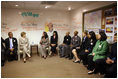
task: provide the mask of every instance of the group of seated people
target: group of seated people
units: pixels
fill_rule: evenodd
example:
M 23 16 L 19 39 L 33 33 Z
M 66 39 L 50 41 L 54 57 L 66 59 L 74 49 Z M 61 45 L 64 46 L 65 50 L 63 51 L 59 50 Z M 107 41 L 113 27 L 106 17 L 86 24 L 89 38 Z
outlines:
M 9 32 L 8 35 L 9 37 L 4 40 L 1 36 L 1 50 L 2 60 L 2 64 L 0 65 L 4 66 L 5 60 L 6 59 L 9 61 L 18 60 L 18 55 L 17 57 L 18 52 L 17 54 L 18 49 L 21 50 L 22 50 L 23 54 L 23 59 L 24 63 L 26 63 L 27 57 L 27 55 L 30 59 L 31 58 L 29 46 L 29 42 L 27 36 L 26 38 L 26 33 L 24 32 L 21 33 L 21 38 L 19 38 L 19 43 L 18 45 L 17 39 L 13 37 L 13 33 L 11 32 Z M 47 56 L 48 56 L 46 52 L 47 48 L 49 48 L 50 45 L 51 49 L 49 54 L 50 56 L 52 55 L 56 55 L 56 49 L 58 42 L 57 44 L 58 40 L 58 36 L 57 31 L 54 31 L 52 37 L 51 35 L 50 44 L 49 42 L 49 38 L 46 32 L 43 32 L 40 42 L 40 52 L 41 58 L 42 56 L 45 60 Z
M 106 32 L 100 31 L 97 37 L 97 39 L 95 33 L 92 31 L 89 32 L 89 35 L 87 31 L 84 31 L 83 34 L 83 38 L 81 43 L 81 39 L 78 35 L 78 32 L 76 31 L 75 30 L 74 35 L 72 38 L 69 36 L 69 32 L 67 32 L 66 36 L 64 38 L 63 44 L 59 45 L 60 51 L 59 50 L 61 59 L 62 57 L 69 58 L 70 61 L 71 59 L 75 58 L 75 61 L 72 62 L 77 63 L 78 63 L 82 62 L 85 67 L 89 70 L 88 74 L 93 74 L 94 72 L 94 74 L 98 73 L 101 74 L 105 74 L 104 77 L 105 78 L 116 78 L 117 76 L 117 33 L 114 34 L 114 42 L 111 48 L 111 51 L 109 51 L 109 45 L 107 41 L 106 42 L 107 37 L 105 33 Z
M 68 58 L 69 60 L 73 60 L 71 59 L 75 58 L 75 61 L 72 62 L 77 63 L 78 63 L 82 62 L 85 67 L 89 70 L 88 74 L 97 74 L 95 73 L 105 74 L 105 76 L 103 77 L 110 78 L 116 78 L 117 76 L 117 32 L 114 36 L 114 45 L 113 43 L 112 48 L 109 54 L 109 45 L 107 41 L 106 42 L 107 37 L 104 31 L 99 32 L 97 39 L 94 31 L 90 31 L 89 33 L 89 35 L 87 31 L 84 31 L 83 34 L 82 42 L 81 39 L 78 35 L 78 31 L 75 31 L 73 37 L 70 36 L 70 32 L 67 32 L 65 36 L 62 44 L 58 45 L 58 35 L 57 31 L 54 31 L 53 34 L 49 40 L 49 38 L 47 33 L 45 32 L 43 32 L 40 42 L 39 41 L 40 47 L 40 54 L 45 60 L 49 54 L 49 56 L 55 55 L 54 56 L 57 54 L 57 46 L 59 49 L 59 54 L 60 58 Z M 1 65 L 4 66 L 5 60 L 6 57 L 8 60 L 9 61 L 17 60 L 18 59 L 17 56 L 18 45 L 19 45 L 19 49 L 23 51 L 23 60 L 25 64 L 27 59 L 26 56 L 27 55 L 30 59 L 31 57 L 29 49 L 29 42 L 27 36 L 26 38 L 26 33 L 24 32 L 21 33 L 21 38 L 19 38 L 19 44 L 17 43 L 17 39 L 13 37 L 13 33 L 9 31 L 8 36 L 10 36 L 6 39 L 4 40 L 1 36 Z M 47 48 L 48 50 L 50 46 L 50 51 L 47 55 Z M 5 45 L 2 44 L 5 43 Z

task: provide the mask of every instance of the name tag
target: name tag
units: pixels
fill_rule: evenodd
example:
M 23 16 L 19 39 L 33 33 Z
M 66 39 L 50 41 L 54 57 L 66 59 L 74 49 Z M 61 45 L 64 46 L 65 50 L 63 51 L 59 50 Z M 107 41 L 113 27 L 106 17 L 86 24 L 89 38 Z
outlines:
M 93 45 L 93 43 L 90 44 Z
M 15 43 L 15 40 L 14 41 Z
M 101 48 L 101 45 L 99 45 L 99 48 Z

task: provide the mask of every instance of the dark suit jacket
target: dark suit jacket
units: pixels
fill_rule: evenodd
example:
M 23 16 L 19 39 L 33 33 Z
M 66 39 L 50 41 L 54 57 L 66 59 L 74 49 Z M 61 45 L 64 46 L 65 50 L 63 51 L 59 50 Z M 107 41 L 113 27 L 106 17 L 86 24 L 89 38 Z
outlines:
M 87 48 L 89 44 L 89 38 L 87 36 L 84 40 L 84 36 L 82 42 L 82 43 L 80 47 L 81 50 L 86 49 L 87 49 Z
M 70 45 L 71 43 L 71 36 L 69 35 L 70 36 L 65 36 L 64 39 L 63 43 L 67 45 Z
M 52 35 L 51 38 L 50 43 L 52 44 L 56 44 L 57 47 L 58 42 L 58 38 L 56 36 L 54 40 L 54 38 Z
M 17 40 L 17 39 L 13 37 L 12 39 L 14 51 L 15 50 L 19 49 L 16 47 L 18 47 Z M 10 41 L 8 37 L 7 39 L 5 39 L 6 50 L 8 50 L 10 47 Z
M 97 41 L 96 39 L 92 41 L 91 40 L 90 38 L 88 42 L 87 50 L 89 50 L 89 52 L 92 52 L 93 48 L 95 45 Z
M 117 42 L 113 44 L 111 50 L 111 54 L 110 52 L 109 57 L 110 59 L 115 58 L 114 60 L 116 64 L 117 62 Z

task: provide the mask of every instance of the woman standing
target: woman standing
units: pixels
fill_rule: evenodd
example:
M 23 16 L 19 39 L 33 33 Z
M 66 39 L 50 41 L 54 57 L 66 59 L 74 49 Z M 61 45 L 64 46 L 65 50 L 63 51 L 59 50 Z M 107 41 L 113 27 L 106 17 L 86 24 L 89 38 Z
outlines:
M 51 55 L 53 53 L 55 56 L 56 54 L 56 49 L 58 42 L 58 36 L 57 31 L 54 31 L 53 34 L 53 36 L 51 36 L 50 45 L 51 46 L 51 50 L 49 55 Z
M 43 34 L 41 38 L 40 44 L 41 46 L 40 45 L 41 52 L 41 56 L 44 57 L 45 60 L 47 56 L 46 53 L 46 48 L 50 47 L 49 46 L 49 40 L 48 36 L 46 32 L 43 32 Z
M 30 58 L 31 57 L 29 51 L 29 42 L 27 37 L 26 39 L 26 33 L 24 32 L 21 33 L 21 38 L 19 40 L 19 49 L 23 51 L 23 55 L 24 63 L 26 63 L 26 55 Z

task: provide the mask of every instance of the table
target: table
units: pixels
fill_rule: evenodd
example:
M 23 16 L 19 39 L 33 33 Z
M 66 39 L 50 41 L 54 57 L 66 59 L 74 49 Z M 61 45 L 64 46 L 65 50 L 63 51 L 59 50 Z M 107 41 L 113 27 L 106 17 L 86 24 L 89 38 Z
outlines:
M 36 51 L 39 56 L 38 49 L 38 44 L 34 44 L 36 45 L 30 45 L 31 55 L 32 57 L 32 52 L 35 51 Z

